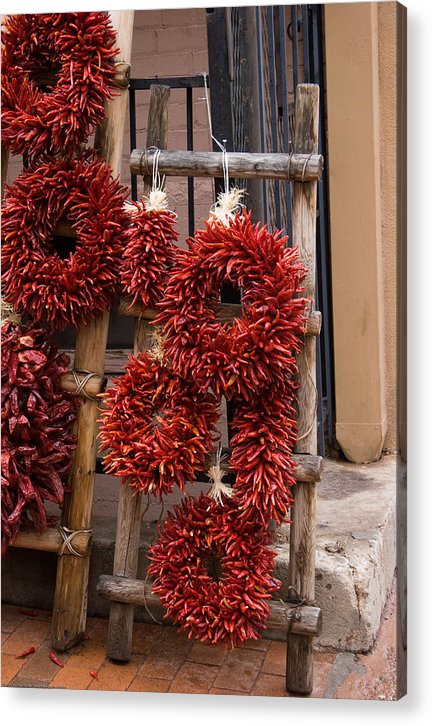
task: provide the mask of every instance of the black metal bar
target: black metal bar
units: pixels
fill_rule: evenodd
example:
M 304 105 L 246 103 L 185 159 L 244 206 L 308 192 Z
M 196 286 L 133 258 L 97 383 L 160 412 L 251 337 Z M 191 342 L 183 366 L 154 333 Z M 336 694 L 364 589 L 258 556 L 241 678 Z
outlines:
M 140 79 L 130 79 L 130 90 L 150 90 L 150 87 L 155 84 L 168 86 L 173 89 L 178 89 L 194 87 L 204 87 L 204 79 L 202 74 L 198 75 L 173 77 L 159 77 Z
M 187 87 L 186 92 L 187 127 L 187 150 L 193 150 L 193 94 L 192 87 Z M 188 215 L 189 235 L 193 235 L 195 227 L 194 195 L 194 178 L 189 176 L 187 181 L 188 189 Z
M 291 9 L 291 17 L 292 39 L 293 68 L 293 73 L 294 95 L 295 95 L 297 86 L 299 82 L 298 63 L 298 25 L 297 8 L 294 4 Z
M 136 123 L 136 104 L 135 91 L 130 86 L 129 91 L 129 106 L 130 128 L 130 152 L 136 147 L 137 142 Z M 137 189 L 137 179 L 136 175 L 131 175 L 131 196 L 132 200 L 137 201 L 138 196 Z
M 329 239 L 328 210 L 327 179 L 325 172 L 318 184 L 318 233 L 319 261 L 318 278 L 320 290 L 320 308 L 323 318 L 322 332 L 323 358 L 322 363 L 324 388 L 327 405 L 327 435 L 330 446 L 334 438 L 334 410 L 333 339 L 331 305 L 331 273 Z M 322 10 L 320 6 L 312 6 L 312 13 L 313 80 L 320 86 L 319 145 L 319 152 L 327 155 L 326 150 L 324 81 L 323 62 L 322 19 Z
M 227 30 L 226 7 L 216 8 L 207 9 L 206 19 L 207 23 L 208 55 L 211 96 L 211 118 L 213 135 L 220 143 L 224 142 L 228 151 L 233 149 L 233 133 L 231 89 L 229 80 L 230 76 L 228 39 Z M 215 196 L 224 189 L 224 179 L 215 179 Z M 214 141 L 212 148 L 216 151 L 220 150 Z
M 265 111 L 264 100 L 263 77 L 263 57 L 262 34 L 262 27 L 261 8 L 257 6 L 256 11 L 257 43 L 257 61 L 259 81 L 259 104 L 260 126 L 260 138 L 261 152 L 267 151 L 265 133 Z M 269 204 L 268 197 L 267 182 L 263 180 L 262 185 L 263 205 L 264 215 L 263 222 L 268 224 L 269 216 Z
M 269 59 L 270 84 L 271 120 L 272 151 L 278 152 L 278 111 L 276 87 L 276 73 L 275 50 L 275 36 L 274 25 L 273 6 L 268 6 L 267 11 L 268 35 Z M 274 181 L 275 213 L 275 222 L 277 229 L 281 228 L 280 184 L 279 181 Z
M 323 398 L 322 375 L 321 341 L 319 336 L 317 336 L 316 347 L 316 374 L 317 396 L 317 437 L 318 455 L 325 457 L 325 439 L 324 424 L 325 418 L 323 408 Z
M 302 19 L 302 29 L 303 51 L 304 82 L 309 83 L 311 78 L 310 59 L 309 25 L 308 5 L 301 5 Z
M 279 16 L 279 38 L 280 52 L 279 56 L 280 64 L 281 98 L 282 106 L 283 132 L 283 151 L 289 154 L 289 110 L 288 95 L 287 72 L 286 35 L 286 23 L 285 6 L 278 6 Z M 289 237 L 288 244 L 292 246 L 291 236 L 292 232 L 291 188 L 291 184 L 287 181 L 284 186 L 287 226 L 287 230 Z

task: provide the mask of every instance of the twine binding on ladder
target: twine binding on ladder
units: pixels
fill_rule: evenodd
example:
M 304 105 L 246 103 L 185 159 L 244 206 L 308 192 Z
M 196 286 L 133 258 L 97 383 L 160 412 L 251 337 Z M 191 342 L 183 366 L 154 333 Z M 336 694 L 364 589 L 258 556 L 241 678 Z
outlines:
M 67 549 L 69 554 L 79 557 L 83 557 L 86 556 L 76 551 L 72 545 L 72 541 L 75 536 L 79 534 L 90 534 L 92 530 L 72 530 L 66 527 L 58 526 L 58 530 L 62 536 L 63 542 L 59 551 L 58 554 L 60 556 L 64 555 Z

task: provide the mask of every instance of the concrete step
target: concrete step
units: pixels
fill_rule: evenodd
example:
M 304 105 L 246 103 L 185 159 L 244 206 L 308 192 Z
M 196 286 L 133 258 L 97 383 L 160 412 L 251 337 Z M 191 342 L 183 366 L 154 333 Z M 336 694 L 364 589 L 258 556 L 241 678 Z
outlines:
M 319 649 L 358 652 L 368 652 L 375 641 L 383 609 L 390 591 L 396 564 L 396 541 L 397 485 L 398 481 L 399 526 L 402 530 L 405 474 L 394 456 L 385 456 L 378 463 L 358 465 L 326 459 L 323 479 L 318 485 L 317 524 L 316 603 L 323 610 L 323 630 L 316 643 Z M 10 548 L 2 564 L 2 598 L 4 602 L 32 608 L 52 609 L 57 555 Z M 93 538 L 88 598 L 88 615 L 106 617 L 109 613 L 109 604 L 98 596 L 96 587 L 99 574 L 112 574 L 119 482 L 112 477 L 98 475 L 96 481 L 93 522 Z M 157 524 L 182 495 L 176 491 L 164 501 L 163 508 L 158 502 L 150 501 L 143 517 L 138 576 L 145 580 L 147 544 L 154 540 Z M 277 597 L 288 598 L 289 525 L 285 525 L 276 531 L 275 547 L 277 554 L 275 575 L 283 582 Z M 150 617 L 145 608 L 136 608 L 136 621 L 149 621 Z M 190 487 L 190 493 L 196 494 L 209 488 L 207 484 Z M 274 639 L 285 639 L 285 632 L 266 633 Z M 404 582 L 400 577 L 399 587 L 403 592 Z

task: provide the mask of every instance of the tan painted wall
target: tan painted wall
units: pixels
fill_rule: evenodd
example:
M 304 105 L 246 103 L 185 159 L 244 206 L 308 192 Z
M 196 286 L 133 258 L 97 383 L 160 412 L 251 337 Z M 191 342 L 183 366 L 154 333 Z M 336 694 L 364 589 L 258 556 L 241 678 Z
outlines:
M 336 408 L 336 438 L 347 459 L 358 462 L 367 462 L 379 458 L 386 433 L 386 415 L 384 395 L 385 365 L 384 360 L 383 304 L 381 229 L 379 88 L 378 67 L 378 15 L 376 2 L 325 5 L 327 102 L 328 124 L 328 165 L 330 201 Z
M 397 219 L 397 86 L 397 2 L 382 2 L 378 4 L 380 116 L 381 205 L 382 225 L 381 229 L 384 297 L 385 373 L 385 400 L 387 412 L 388 429 L 384 444 L 385 450 L 395 451 L 397 446 L 396 430 L 397 414 L 396 386 L 397 382 L 397 367 L 396 363 L 397 349 Z
M 325 11 L 329 151 L 330 203 L 335 343 L 336 436 L 346 456 L 356 461 L 365 461 L 379 456 L 381 447 L 385 451 L 396 451 L 397 442 L 397 174 L 397 2 L 392 2 L 328 4 Z

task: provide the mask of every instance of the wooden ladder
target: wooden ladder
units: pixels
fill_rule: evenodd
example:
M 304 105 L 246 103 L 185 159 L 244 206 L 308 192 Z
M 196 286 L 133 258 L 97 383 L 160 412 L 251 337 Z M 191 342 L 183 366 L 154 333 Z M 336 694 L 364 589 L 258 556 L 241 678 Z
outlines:
M 319 86 L 312 84 L 302 84 L 297 87 L 295 117 L 294 154 L 229 154 L 229 168 L 232 176 L 238 178 L 275 178 L 293 182 L 292 241 L 300 250 L 300 256 L 308 269 L 304 293 L 312 301 L 302 353 L 298 357 L 299 379 L 299 404 L 298 441 L 293 458 L 296 466 L 292 523 L 290 527 L 290 553 L 289 576 L 292 597 L 288 602 L 272 601 L 268 629 L 285 627 L 287 634 L 286 686 L 288 691 L 304 694 L 311 693 L 313 686 L 313 637 L 319 634 L 321 627 L 321 610 L 315 606 L 315 572 L 316 486 L 321 477 L 322 459 L 317 456 L 316 384 L 315 375 L 316 337 L 320 330 L 321 316 L 315 309 L 315 259 L 317 182 L 322 171 L 323 159 L 318 153 L 318 130 Z M 120 487 L 113 575 L 101 575 L 98 580 L 98 593 L 111 601 L 107 649 L 108 656 L 115 661 L 129 661 L 131 654 L 135 606 L 143 606 L 160 617 L 163 611 L 160 601 L 152 592 L 149 584 L 137 579 L 142 496 L 124 483 Z M 146 150 L 133 150 L 130 161 L 131 171 L 136 174 L 151 174 L 156 147 L 163 151 L 157 156 L 160 175 L 223 177 L 221 153 L 214 152 L 167 151 L 169 87 L 153 85 L 151 89 Z M 120 313 L 136 316 L 134 353 L 150 349 L 152 336 L 149 321 L 155 318 L 156 311 L 135 306 L 131 309 L 126 302 L 120 305 Z M 231 320 L 241 314 L 241 306 L 221 303 L 218 314 L 221 320 Z M 148 191 L 150 182 L 149 176 L 145 182 Z

